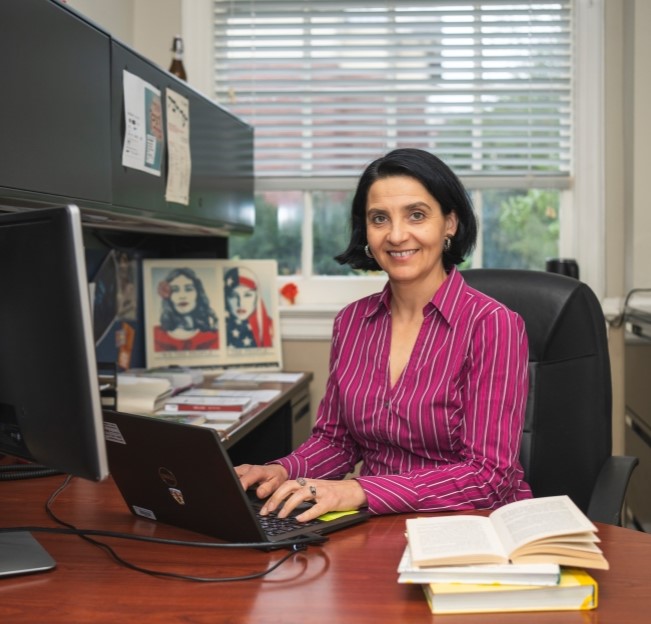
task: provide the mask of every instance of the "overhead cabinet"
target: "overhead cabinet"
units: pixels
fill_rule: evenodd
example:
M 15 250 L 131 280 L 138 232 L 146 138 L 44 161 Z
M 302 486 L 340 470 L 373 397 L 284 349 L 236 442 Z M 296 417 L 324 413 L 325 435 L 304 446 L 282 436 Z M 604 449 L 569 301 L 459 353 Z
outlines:
M 0 5 L 0 22 L 4 34 L 0 38 L 0 53 L 4 60 L 3 96 L 0 101 L 0 209 L 20 209 L 65 202 L 78 203 L 87 221 L 100 227 L 214 234 L 227 234 L 232 231 L 251 231 L 254 224 L 253 189 L 253 128 L 172 75 L 129 48 L 67 6 L 53 0 L 4 0 Z M 164 135 L 159 175 L 124 166 L 122 156 L 126 130 L 124 87 L 125 71 L 152 86 L 161 94 L 161 122 Z M 188 103 L 190 170 L 189 195 L 186 202 L 166 201 L 169 161 L 165 96 L 168 91 L 182 96 Z

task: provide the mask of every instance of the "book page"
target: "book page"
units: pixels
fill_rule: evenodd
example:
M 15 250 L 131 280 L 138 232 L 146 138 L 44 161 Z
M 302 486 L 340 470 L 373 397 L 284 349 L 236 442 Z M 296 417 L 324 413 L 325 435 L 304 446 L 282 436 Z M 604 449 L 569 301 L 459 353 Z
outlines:
M 459 562 L 491 562 L 506 561 L 507 557 L 489 518 L 478 516 L 462 516 L 426 517 L 406 520 L 408 538 L 412 561 L 417 565 L 424 565 L 430 562 L 434 565 L 448 561 Z
M 509 504 L 493 512 L 490 517 L 494 524 L 495 529 L 506 549 L 509 554 L 524 544 L 540 539 L 556 535 L 561 536 L 568 534 L 596 531 L 596 528 L 578 508 L 569 497 L 564 496 L 536 498 Z

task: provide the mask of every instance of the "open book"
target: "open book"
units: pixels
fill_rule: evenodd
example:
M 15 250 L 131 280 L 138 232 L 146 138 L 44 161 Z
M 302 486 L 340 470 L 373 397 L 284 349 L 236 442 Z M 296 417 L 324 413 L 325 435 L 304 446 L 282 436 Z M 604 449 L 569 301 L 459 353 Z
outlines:
M 412 583 L 417 584 L 440 583 L 485 584 L 534 585 L 556 585 L 560 582 L 561 568 L 558 564 L 546 563 L 539 563 L 517 564 L 512 563 L 500 564 L 483 564 L 450 566 L 446 565 L 436 566 L 416 566 L 412 564 L 408 544 L 404 551 L 398 566 L 398 583 Z
M 492 512 L 489 516 L 459 515 L 414 518 L 406 520 L 407 534 L 412 563 L 417 566 L 452 565 L 487 563 L 548 563 L 587 568 L 608 569 L 608 563 L 598 545 L 597 529 L 567 495 L 523 500 L 508 504 Z

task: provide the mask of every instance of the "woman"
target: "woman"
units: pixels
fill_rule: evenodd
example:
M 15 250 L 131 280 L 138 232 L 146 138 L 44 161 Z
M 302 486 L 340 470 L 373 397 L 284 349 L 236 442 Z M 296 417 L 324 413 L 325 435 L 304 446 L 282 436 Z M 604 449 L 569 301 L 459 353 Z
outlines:
M 212 309 L 202 283 L 193 270 L 188 268 L 178 268 L 172 270 L 163 281 L 158 284 L 158 293 L 161 298 L 161 309 L 160 325 L 154 327 L 154 348 L 156 352 L 169 351 L 185 351 L 218 349 L 219 343 L 216 315 Z
M 383 291 L 348 305 L 335 318 L 328 381 L 311 437 L 289 455 L 265 466 L 243 465 L 235 468 L 245 489 L 257 483 L 257 496 L 267 498 L 262 513 L 270 513 L 283 505 L 279 514 L 282 518 L 302 502 L 312 500 L 315 504 L 297 518 L 307 521 L 329 511 L 366 507 L 373 514 L 422 511 L 490 509 L 531 495 L 518 459 L 528 385 L 528 348 L 523 319 L 499 303 L 468 287 L 456 267 L 473 248 L 476 237 L 476 222 L 468 196 L 454 173 L 435 156 L 417 149 L 398 149 L 371 163 L 361 177 L 352 203 L 352 236 L 348 249 L 336 259 L 359 269 L 383 269 L 389 278 Z M 359 477 L 343 479 L 362 460 Z
M 227 343 L 229 347 L 242 348 L 260 348 L 273 346 L 273 322 L 267 311 L 258 289 L 258 281 L 254 273 L 246 267 L 233 267 L 226 271 L 224 277 L 224 288 L 227 305 Z

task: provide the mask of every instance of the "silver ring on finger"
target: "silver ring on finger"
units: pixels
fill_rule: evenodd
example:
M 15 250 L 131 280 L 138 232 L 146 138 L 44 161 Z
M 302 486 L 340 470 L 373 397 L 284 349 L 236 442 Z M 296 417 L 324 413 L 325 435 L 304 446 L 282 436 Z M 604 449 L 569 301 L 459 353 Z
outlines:
M 316 499 L 317 494 L 317 490 L 315 486 L 311 485 L 309 488 L 311 496 Z

